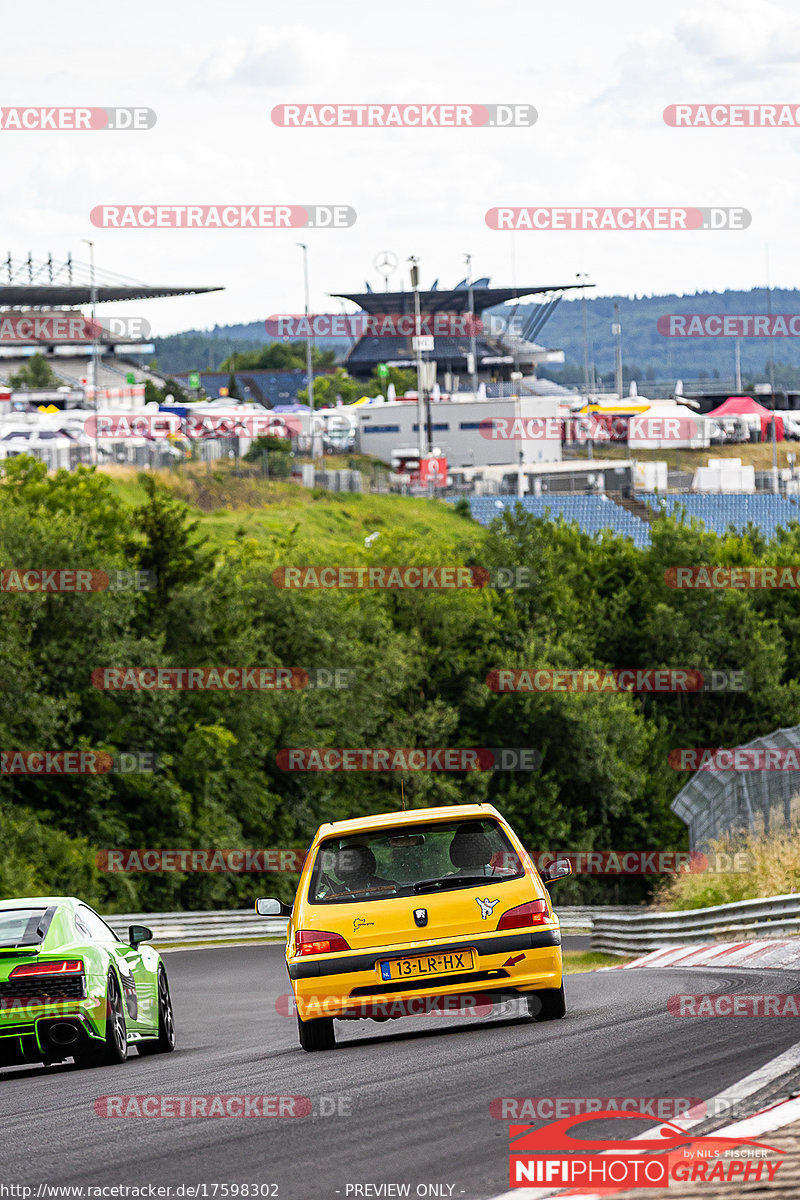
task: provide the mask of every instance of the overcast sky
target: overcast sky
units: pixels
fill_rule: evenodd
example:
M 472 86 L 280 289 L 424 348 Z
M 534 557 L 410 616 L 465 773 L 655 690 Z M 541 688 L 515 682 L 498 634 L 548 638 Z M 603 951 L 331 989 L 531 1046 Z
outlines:
M 663 108 L 676 102 L 799 102 L 800 17 L 787 2 L 666 5 L 648 0 L 562 0 L 561 5 L 405 0 L 399 5 L 326 4 L 312 0 L 298 6 L 240 0 L 205 6 L 193 0 L 140 0 L 134 5 L 69 6 L 44 0 L 34 10 L 4 6 L 2 105 L 144 105 L 158 113 L 155 129 L 136 132 L 2 132 L 3 253 L 87 257 L 81 238 L 94 237 L 98 267 L 154 284 L 224 284 L 224 294 L 151 302 L 146 315 L 156 335 L 303 310 L 301 239 L 309 244 L 312 310 L 332 311 L 327 292 L 382 287 L 372 260 L 383 248 L 395 252 L 402 266 L 391 282 L 408 286 L 406 259 L 418 255 L 424 284 L 452 285 L 465 276 L 464 252 L 472 253 L 474 273 L 498 285 L 572 282 L 585 271 L 600 294 L 659 293 L 764 286 L 768 242 L 772 286 L 795 286 L 800 262 L 797 129 L 674 129 L 663 123 Z M 512 129 L 285 129 L 272 124 L 270 110 L 280 102 L 393 102 L 530 103 L 539 111 L 536 126 Z M 485 212 L 496 205 L 625 205 L 745 206 L 753 215 L 749 230 L 721 232 L 500 232 L 486 227 Z M 344 230 L 94 230 L 88 216 L 95 204 L 200 203 L 205 204 L 349 204 L 357 210 L 357 223 Z

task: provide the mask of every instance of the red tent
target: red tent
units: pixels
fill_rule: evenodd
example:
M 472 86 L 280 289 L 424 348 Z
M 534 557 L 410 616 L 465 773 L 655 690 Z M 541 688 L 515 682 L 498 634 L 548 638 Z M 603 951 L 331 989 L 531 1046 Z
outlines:
M 772 411 L 748 396 L 733 396 L 727 398 L 722 404 L 706 415 L 711 418 L 739 416 L 758 416 L 761 421 L 761 436 L 765 438 L 773 416 Z M 776 413 L 776 440 L 784 440 L 784 433 L 783 418 Z

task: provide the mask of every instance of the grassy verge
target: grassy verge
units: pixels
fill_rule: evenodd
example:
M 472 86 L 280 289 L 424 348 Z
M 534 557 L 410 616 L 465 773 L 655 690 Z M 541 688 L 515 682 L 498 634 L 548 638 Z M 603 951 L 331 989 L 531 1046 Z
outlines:
M 599 968 L 619 966 L 625 963 L 632 961 L 635 956 L 625 957 L 620 957 L 596 951 L 563 951 L 562 955 L 563 965 L 563 973 L 568 974 L 592 971 Z

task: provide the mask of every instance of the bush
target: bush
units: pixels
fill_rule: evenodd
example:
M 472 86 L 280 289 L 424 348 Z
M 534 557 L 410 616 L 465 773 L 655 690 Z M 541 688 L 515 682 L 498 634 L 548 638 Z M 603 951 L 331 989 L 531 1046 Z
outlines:
M 731 856 L 745 854 L 749 857 L 751 869 L 743 872 L 732 871 L 716 874 L 699 872 L 682 874 L 661 887 L 657 895 L 657 901 L 676 911 L 681 911 L 752 899 L 789 894 L 800 889 L 800 827 L 767 835 L 717 839 L 709 844 L 709 851 L 714 854 Z

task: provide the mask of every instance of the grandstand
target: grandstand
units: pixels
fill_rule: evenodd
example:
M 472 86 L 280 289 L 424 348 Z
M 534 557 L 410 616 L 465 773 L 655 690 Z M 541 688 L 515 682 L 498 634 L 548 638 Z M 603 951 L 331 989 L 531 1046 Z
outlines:
M 672 493 L 662 496 L 656 493 L 637 493 L 637 499 L 641 499 L 656 513 L 667 512 L 688 523 L 693 517 L 701 520 L 709 531 L 722 535 L 732 528 L 741 533 L 751 523 L 769 539 L 774 539 L 779 528 L 785 528 L 793 521 L 800 521 L 800 503 L 792 497 L 771 493 L 725 494 Z
M 583 495 L 553 494 L 546 496 L 501 497 L 492 496 L 468 498 L 472 515 L 481 525 L 487 525 L 507 509 L 513 510 L 518 503 L 524 511 L 536 517 L 555 521 L 562 517 L 567 524 L 576 523 L 583 532 L 595 537 L 607 529 L 619 536 L 630 537 L 639 549 L 650 544 L 649 526 L 646 522 L 604 495 Z
M 143 384 L 148 378 L 161 387 L 163 382 L 161 377 L 132 360 L 112 352 L 98 356 L 97 369 L 98 390 L 125 388 L 128 375 L 133 375 L 135 385 Z M 57 354 L 47 354 L 48 364 L 61 385 L 86 392 L 92 381 L 92 365 L 90 356 L 77 353 L 73 355 Z M 0 385 L 10 386 L 10 380 L 28 360 L 29 356 L 0 357 Z
M 64 261 L 54 261 L 52 254 L 44 261 L 35 261 L 29 252 L 27 259 L 14 260 L 10 253 L 0 263 L 0 317 L 9 318 L 0 339 L 0 386 L 10 384 L 10 380 L 35 352 L 42 355 L 63 387 L 90 396 L 96 353 L 97 385 L 101 400 L 104 392 L 130 386 L 129 375 L 138 389 L 149 379 L 161 386 L 164 379 L 141 364 L 154 353 L 154 348 L 141 333 L 149 328 L 150 301 L 159 298 L 181 296 L 223 290 L 215 286 L 152 286 L 111 273 L 98 271 L 68 254 Z M 72 338 L 60 334 L 58 320 L 79 314 L 81 309 L 129 301 L 147 302 L 136 314 L 113 312 L 100 335 L 81 333 Z M 32 336 L 17 332 L 13 321 L 24 317 L 38 320 L 37 333 Z M 101 325 L 107 320 L 105 310 L 96 314 Z
M 471 288 L 466 278 L 450 289 L 438 289 L 438 281 L 431 289 L 418 291 L 421 314 L 451 313 L 464 314 L 470 312 L 470 298 L 475 313 L 480 317 L 492 309 L 499 309 L 505 322 L 516 316 L 519 302 L 535 295 L 542 300 L 527 317 L 520 336 L 508 333 L 493 337 L 481 331 L 475 338 L 476 372 L 480 381 L 508 380 L 512 371 L 522 370 L 530 375 L 538 363 L 563 361 L 563 352 L 546 349 L 535 340 L 566 291 L 594 285 L 573 284 L 529 285 L 509 288 L 491 287 L 489 277 L 474 281 Z M 345 367 L 354 378 L 366 380 L 381 362 L 414 367 L 415 359 L 411 337 L 379 337 L 366 334 L 357 340 L 346 356 Z M 433 351 L 425 352 L 435 364 L 445 391 L 450 391 L 453 376 L 469 377 L 470 336 L 434 336 Z M 334 298 L 357 304 L 362 311 L 372 314 L 410 315 L 415 311 L 414 291 L 376 292 L 369 290 L 363 293 L 332 293 Z
M 771 494 L 749 494 L 703 495 L 684 493 L 662 496 L 656 493 L 637 493 L 637 499 L 645 502 L 654 514 L 665 513 L 687 522 L 696 517 L 703 522 L 707 530 L 723 536 L 731 527 L 741 534 L 751 523 L 769 540 L 775 539 L 778 530 L 800 520 L 800 499 Z M 540 518 L 577 524 L 584 533 L 595 536 L 608 529 L 620 536 L 631 538 L 638 548 L 650 545 L 650 524 L 604 495 L 574 495 L 553 493 L 546 496 L 503 497 L 485 496 L 467 497 L 473 517 L 484 526 L 507 510 L 521 504 L 524 511 Z

